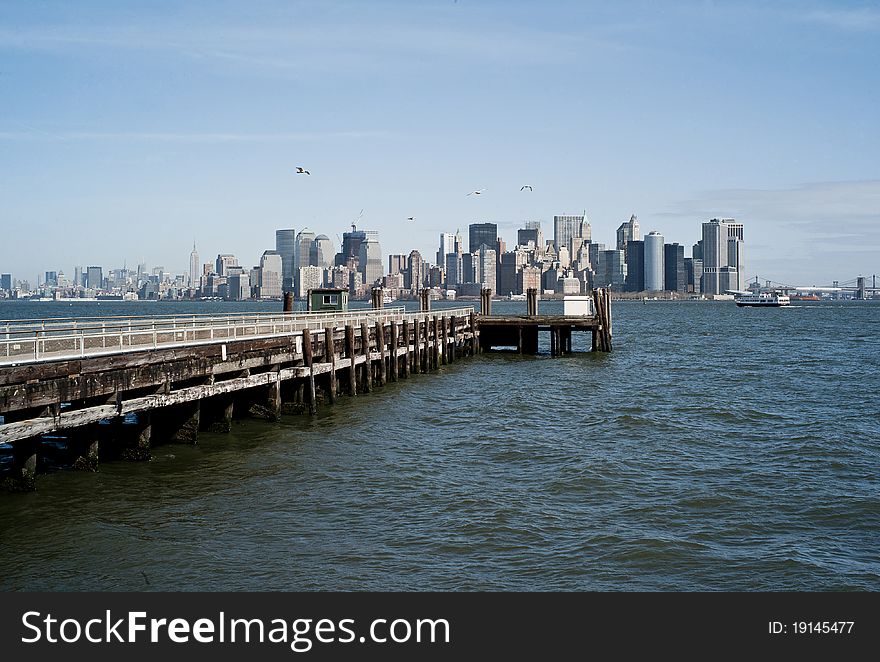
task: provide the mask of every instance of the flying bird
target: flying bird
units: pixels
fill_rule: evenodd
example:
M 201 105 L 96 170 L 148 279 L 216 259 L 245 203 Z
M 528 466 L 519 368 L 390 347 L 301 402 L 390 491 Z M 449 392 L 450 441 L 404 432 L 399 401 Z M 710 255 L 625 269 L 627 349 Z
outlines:
M 297 166 L 296 169 L 296 174 L 303 174 L 310 175 L 309 171 L 304 169 L 303 167 Z
M 415 219 L 415 217 L 409 217 L 405 220 L 410 221 L 414 221 Z
M 466 197 L 472 195 L 479 195 L 483 193 L 483 192 L 488 189 L 482 188 L 484 189 L 481 189 L 473 191 L 472 192 L 467 194 Z
M 521 191 L 527 189 L 530 191 L 534 190 L 532 189 L 534 188 L 530 185 L 524 185 L 521 187 Z

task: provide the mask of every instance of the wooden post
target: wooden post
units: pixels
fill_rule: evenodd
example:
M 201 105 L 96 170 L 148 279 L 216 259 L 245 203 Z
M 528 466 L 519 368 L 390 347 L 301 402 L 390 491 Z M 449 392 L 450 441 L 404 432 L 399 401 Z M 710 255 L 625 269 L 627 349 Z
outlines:
M 417 374 L 421 371 L 421 338 L 420 321 L 415 318 L 413 322 L 414 326 L 414 340 L 413 363 L 413 372 Z
M 551 325 L 550 330 L 550 337 L 551 357 L 556 357 L 556 349 L 555 342 L 556 344 L 555 329 Z
M 533 316 L 537 315 L 538 288 L 527 288 L 527 316 Z
M 334 327 L 325 327 L 324 333 L 325 337 L 325 360 L 329 362 L 331 367 L 329 375 L 329 402 L 332 404 L 336 402 L 338 390 L 336 370 L 336 355 L 334 335 Z
M 396 320 L 392 320 L 390 324 L 390 377 L 392 382 L 397 382 L 399 374 L 398 359 L 398 332 Z
M 303 355 L 304 363 L 309 369 L 309 413 L 313 415 L 317 412 L 316 392 L 313 361 L 313 354 L 312 343 L 309 329 L 305 328 L 302 333 L 303 335 Z
M 375 328 L 376 342 L 378 350 L 380 354 L 379 369 L 379 377 L 378 382 L 380 386 L 385 386 L 387 377 L 386 374 L 386 358 L 387 354 L 386 350 L 384 334 L 384 323 L 381 321 L 377 321 Z
M 285 292 L 283 298 L 283 313 L 289 313 L 293 311 L 293 301 L 294 297 L 292 292 Z
M 430 342 L 431 328 L 431 322 L 430 318 L 426 316 L 424 320 L 424 350 L 422 363 L 423 367 L 422 371 L 425 373 L 429 372 L 431 368 L 431 356 L 432 350 Z
M 374 287 L 371 291 L 371 297 L 372 295 L 371 304 L 373 309 L 377 310 L 383 308 L 384 304 L 384 299 L 383 288 L 379 287 Z
M 449 347 L 449 356 L 448 360 L 450 364 L 455 361 L 457 349 L 456 342 L 456 317 L 452 315 L 449 320 L 450 327 L 451 341 Z
M 518 325 L 518 342 L 517 346 L 519 355 L 523 353 L 523 340 L 522 325 Z
M 425 312 L 430 311 L 430 290 L 425 288 L 424 288 L 419 291 L 420 299 L 420 311 Z
M 349 377 L 349 393 L 351 396 L 355 396 L 357 392 L 356 383 L 356 360 L 354 336 L 354 330 L 352 325 L 347 325 L 345 328 L 346 344 L 346 351 L 350 360 Z
M 197 399 L 195 402 L 182 404 L 176 407 L 178 415 L 174 421 L 175 427 L 171 436 L 171 441 L 193 444 L 197 444 L 199 425 L 200 427 L 201 401 Z M 168 413 L 173 416 L 173 412 Z
M 481 291 L 481 315 L 486 316 L 491 315 L 491 298 L 492 292 L 491 288 L 482 288 Z
M 365 359 L 363 366 L 363 390 L 369 393 L 372 389 L 372 368 L 371 353 L 369 333 L 369 327 L 366 321 L 361 323 L 361 349 Z
M 404 378 L 408 378 L 410 374 L 410 364 L 409 341 L 409 325 L 408 320 L 404 319 L 402 323 L 403 343 L 405 350 L 403 364 L 403 374 Z
M 448 364 L 449 344 L 448 329 L 447 331 L 448 318 L 444 316 L 441 321 L 442 329 L 442 345 L 443 349 L 441 358 L 443 366 Z
M 433 317 L 433 334 L 434 338 L 433 355 L 433 369 L 439 369 L 440 365 L 440 357 L 442 353 L 441 335 L 440 333 L 439 318 L 436 316 Z
M 476 327 L 475 313 L 472 310 L 469 315 L 470 329 L 471 334 L 469 350 L 469 354 L 472 356 L 479 351 L 479 347 L 475 331 Z

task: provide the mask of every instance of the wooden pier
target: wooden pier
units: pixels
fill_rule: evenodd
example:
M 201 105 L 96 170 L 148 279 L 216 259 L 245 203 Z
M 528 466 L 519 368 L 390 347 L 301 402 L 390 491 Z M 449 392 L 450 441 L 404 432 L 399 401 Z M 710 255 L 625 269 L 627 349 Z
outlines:
M 347 312 L 258 314 L 161 318 L 73 319 L 0 323 L 0 444 L 11 444 L 15 474 L 1 481 L 6 490 L 33 490 L 45 443 L 53 437 L 62 438 L 71 467 L 96 471 L 99 458 L 149 459 L 154 442 L 197 443 L 199 431 L 229 432 L 234 416 L 276 420 L 288 413 L 316 413 L 320 405 L 334 403 L 341 395 L 355 396 L 420 373 L 426 373 L 466 356 L 508 344 L 525 353 L 538 353 L 538 331 L 549 329 L 553 356 L 571 352 L 571 331 L 591 329 L 594 350 L 610 351 L 610 313 L 579 317 L 538 316 L 536 300 L 529 303 L 531 315 L 512 317 L 491 316 L 488 304 L 481 315 L 470 308 L 428 310 L 431 302 L 422 300 L 423 310 L 412 312 L 391 308 Z

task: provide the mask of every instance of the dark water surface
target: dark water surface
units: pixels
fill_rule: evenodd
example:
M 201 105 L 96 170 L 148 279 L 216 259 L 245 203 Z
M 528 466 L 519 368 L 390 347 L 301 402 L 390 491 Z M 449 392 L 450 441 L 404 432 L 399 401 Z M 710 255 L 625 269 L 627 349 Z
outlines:
M 0 496 L 0 589 L 9 590 L 880 590 L 880 418 L 878 414 L 880 306 L 869 303 L 818 303 L 771 310 L 739 309 L 727 302 L 614 303 L 615 351 L 609 355 L 579 354 L 562 358 L 483 355 L 322 408 L 317 417 L 287 416 L 278 424 L 242 420 L 229 435 L 201 434 L 198 447 L 159 445 L 150 463 L 103 463 L 98 474 L 62 472 L 38 476 L 38 492 Z M 170 313 L 244 309 L 216 304 L 110 304 L 73 306 L 79 315 Z M 64 315 L 63 304 L 0 303 L 0 318 Z M 574 351 L 589 349 L 589 336 L 574 334 Z M 525 304 L 498 302 L 494 309 L 524 309 Z M 276 311 L 278 303 L 251 308 Z M 542 313 L 559 305 L 542 301 Z

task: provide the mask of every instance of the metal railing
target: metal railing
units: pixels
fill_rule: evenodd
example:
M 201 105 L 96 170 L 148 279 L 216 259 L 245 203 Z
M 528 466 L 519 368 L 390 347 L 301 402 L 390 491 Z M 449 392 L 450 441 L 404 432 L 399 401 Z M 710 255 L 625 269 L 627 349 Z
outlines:
M 329 326 L 336 328 L 369 323 L 422 319 L 426 316 L 466 316 L 473 312 L 472 307 L 437 310 L 406 312 L 403 307 L 373 310 L 369 309 L 345 312 L 268 314 L 250 313 L 219 316 L 197 315 L 173 317 L 85 318 L 65 320 L 26 320 L 0 323 L 0 366 L 165 348 L 301 334 L 302 330 L 321 331 Z

